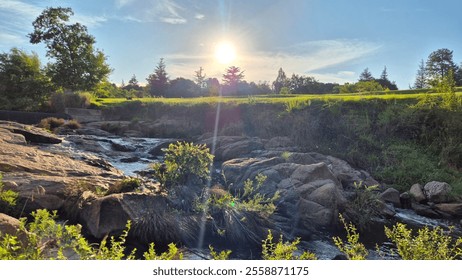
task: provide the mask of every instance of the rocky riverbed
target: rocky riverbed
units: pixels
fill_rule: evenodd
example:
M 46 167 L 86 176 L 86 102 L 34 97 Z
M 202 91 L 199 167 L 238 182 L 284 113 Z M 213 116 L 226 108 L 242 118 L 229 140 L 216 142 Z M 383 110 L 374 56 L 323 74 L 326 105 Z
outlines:
M 129 240 L 136 246 L 144 247 L 149 241 L 163 245 L 173 242 L 192 248 L 209 244 L 239 252 L 238 258 L 249 258 L 254 255 L 269 230 L 283 234 L 288 239 L 302 237 L 304 247 L 313 251 L 322 258 L 332 258 L 339 253 L 332 244 L 331 237 L 343 231 L 338 219 L 339 212 L 351 219 L 360 217 L 362 211 L 352 204 L 358 193 L 358 185 L 378 187 L 374 191 L 380 201 L 378 211 L 373 213 L 374 230 L 383 230 L 383 226 L 400 221 L 415 227 L 428 226 L 457 226 L 455 233 L 459 232 L 462 204 L 449 195 L 451 187 L 443 182 L 425 182 L 424 186 L 416 184 L 404 193 L 383 186 L 363 170 L 357 170 L 345 161 L 331 156 L 301 151 L 286 137 L 268 139 L 252 138 L 241 136 L 221 136 L 203 135 L 194 141 L 200 144 L 205 144 L 215 151 L 214 186 L 224 192 L 241 193 L 245 181 L 263 173 L 267 178 L 259 192 L 269 197 L 279 193 L 275 211 L 269 216 L 262 216 L 250 211 L 232 210 L 210 213 L 206 216 L 192 208 L 193 204 L 204 196 L 203 189 L 192 186 L 179 187 L 171 196 L 149 177 L 149 164 L 162 159 L 162 149 L 177 139 L 162 139 L 116 136 L 100 129 L 104 124 L 90 125 L 78 130 L 61 131 L 57 136 L 33 127 L 9 122 L 0 122 L 0 167 L 5 187 L 20 192 L 20 207 L 8 215 L 19 217 L 41 208 L 58 211 L 63 218 L 82 224 L 87 235 L 99 240 L 108 234 L 119 234 L 125 227 L 127 220 L 132 220 L 134 224 Z M 128 192 L 107 192 L 128 176 L 138 177 L 143 182 L 139 189 Z M 0 219 L 0 231 L 3 223 Z

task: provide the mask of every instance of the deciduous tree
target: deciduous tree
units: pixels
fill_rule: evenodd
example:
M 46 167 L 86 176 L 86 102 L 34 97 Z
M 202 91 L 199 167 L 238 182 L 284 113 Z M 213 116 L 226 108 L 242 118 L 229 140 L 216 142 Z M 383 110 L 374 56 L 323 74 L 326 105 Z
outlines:
M 51 90 L 51 82 L 42 69 L 38 55 L 36 53 L 28 54 L 21 50 L 14 48 L 8 53 L 4 53 L 0 54 L 0 108 L 11 110 L 34 110 L 38 109 L 46 99 Z
M 426 69 L 430 84 L 434 86 L 446 76 L 451 70 L 453 74 L 456 72 L 457 68 L 453 61 L 453 51 L 443 48 L 435 51 L 430 54 L 426 62 Z
M 48 72 L 52 80 L 56 85 L 66 89 L 75 90 L 90 90 L 94 89 L 96 85 L 107 78 L 111 71 L 106 61 L 105 55 L 100 51 L 94 48 L 95 38 L 88 33 L 86 26 L 79 23 L 69 24 L 69 18 L 74 14 L 71 8 L 47 8 L 37 18 L 33 23 L 34 31 L 28 35 L 32 44 L 45 43 L 47 50 L 47 56 L 53 60 L 49 65 Z

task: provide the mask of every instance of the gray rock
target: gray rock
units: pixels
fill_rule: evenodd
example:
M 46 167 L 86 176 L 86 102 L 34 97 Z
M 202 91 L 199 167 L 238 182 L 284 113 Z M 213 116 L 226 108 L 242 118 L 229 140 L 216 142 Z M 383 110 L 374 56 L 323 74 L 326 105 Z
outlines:
M 394 207 L 401 208 L 400 194 L 399 191 L 393 188 L 389 188 L 384 191 L 384 192 L 380 194 L 380 198 L 385 202 L 393 204 Z
M 444 182 L 433 181 L 426 184 L 423 189 L 424 193 L 426 197 L 430 202 L 439 203 L 444 203 L 449 202 L 449 195 L 452 189 L 450 185 Z
M 439 214 L 435 211 L 429 206 L 421 204 L 413 203 L 412 204 L 412 209 L 419 215 L 431 218 L 441 218 L 441 215 Z
M 415 185 L 412 185 L 409 191 L 410 195 L 413 197 L 416 202 L 421 203 L 425 201 L 427 199 L 423 191 L 422 185 L 418 184 L 413 184 Z
M 436 204 L 435 207 L 437 210 L 455 217 L 462 217 L 462 203 L 442 203 L 440 204 Z
M 17 134 L 23 135 L 26 141 L 36 143 L 53 144 L 57 144 L 63 142 L 60 138 L 55 135 L 48 132 L 43 129 L 28 125 L 21 124 L 13 122 L 5 121 L 0 121 L 0 128 L 11 132 Z
M 337 178 L 334 175 L 329 169 L 325 163 L 321 162 L 322 163 L 318 163 L 309 165 L 301 165 L 292 173 L 291 178 L 299 181 L 303 183 L 307 183 L 321 179 L 329 179 L 334 182 L 338 182 Z

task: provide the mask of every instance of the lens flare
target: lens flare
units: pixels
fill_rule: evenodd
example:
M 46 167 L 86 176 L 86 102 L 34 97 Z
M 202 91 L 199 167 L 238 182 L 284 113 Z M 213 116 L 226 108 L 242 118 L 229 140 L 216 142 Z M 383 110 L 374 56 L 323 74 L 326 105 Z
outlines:
M 222 42 L 218 44 L 217 44 L 215 48 L 215 58 L 219 63 L 224 64 L 229 64 L 233 62 L 236 58 L 236 52 L 235 48 L 232 43 L 228 42 Z

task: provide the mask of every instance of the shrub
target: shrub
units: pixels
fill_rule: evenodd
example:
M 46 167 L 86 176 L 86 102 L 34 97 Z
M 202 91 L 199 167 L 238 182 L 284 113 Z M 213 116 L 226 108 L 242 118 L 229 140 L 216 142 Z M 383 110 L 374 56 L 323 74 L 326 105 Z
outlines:
M 316 260 L 316 256 L 312 253 L 305 251 L 304 250 L 301 254 L 297 254 L 298 249 L 297 245 L 301 242 L 299 238 L 292 242 L 287 242 L 289 241 L 284 242 L 281 234 L 279 242 L 275 243 L 273 241 L 273 236 L 271 231 L 269 229 L 267 239 L 263 240 L 262 247 L 262 258 L 265 260 Z
M 227 192 L 223 191 L 223 194 L 217 195 L 212 194 L 206 202 L 209 208 L 224 209 L 253 212 L 257 212 L 259 215 L 267 217 L 274 213 L 276 209 L 275 201 L 279 199 L 280 195 L 278 191 L 271 197 L 267 197 L 259 192 L 267 177 L 259 173 L 255 178 L 256 184 L 254 188 L 254 181 L 249 179 L 244 182 L 244 193 L 234 196 Z M 199 205 L 199 209 L 205 209 L 205 205 Z
M 340 213 L 339 217 L 342 222 L 347 234 L 347 239 L 345 244 L 340 237 L 333 237 L 333 241 L 339 250 L 346 255 L 349 260 L 365 260 L 368 254 L 367 250 L 363 244 L 359 242 L 359 234 L 356 227 L 351 223 L 347 224 L 343 216 Z
M 131 192 L 141 187 L 141 180 L 137 178 L 126 178 L 111 186 L 106 194 L 120 193 L 127 192 Z
M 427 227 L 422 228 L 417 231 L 417 235 L 413 234 L 412 230 L 407 228 L 404 224 L 398 223 L 391 228 L 385 227 L 385 235 L 395 244 L 398 255 L 405 260 L 449 260 L 460 259 L 462 256 L 462 237 L 460 237 L 455 240 L 451 237 L 451 231 L 445 233 L 442 228 L 438 227 L 431 230 Z
M 207 180 L 210 179 L 210 168 L 213 161 L 213 155 L 209 154 L 209 149 L 204 145 L 195 145 L 192 143 L 182 142 L 178 142 L 175 144 L 170 144 L 165 154 L 164 164 L 156 163 L 152 165 L 154 172 L 154 176 L 164 187 L 168 187 L 187 184 L 188 183 Z
M 165 252 L 158 255 L 155 250 L 155 246 L 154 243 L 150 243 L 148 251 L 143 254 L 144 259 L 147 260 L 182 260 L 183 258 L 183 254 L 182 254 L 174 243 L 170 243 L 168 246 L 168 250 Z
M 65 127 L 69 129 L 77 129 L 81 128 L 81 124 L 76 120 L 70 120 L 64 124 L 64 128 Z
M 38 127 L 40 127 L 50 131 L 56 131 L 54 130 L 64 125 L 66 121 L 63 119 L 62 118 L 48 117 L 49 118 L 42 119 L 38 125 Z
M 215 251 L 215 250 L 210 244 L 209 246 L 210 253 L 211 255 L 213 260 L 228 260 L 230 255 L 233 252 L 230 250 L 224 250 L 219 252 L 219 253 Z
M 84 260 L 111 260 L 134 259 L 136 250 L 137 249 L 127 252 L 126 241 L 131 225 L 129 220 L 122 234 L 116 239 L 113 235 L 109 238 L 106 236 L 99 245 L 89 243 L 81 234 L 82 225 L 63 225 L 56 222 L 56 211 L 52 212 L 45 210 L 37 210 L 31 214 L 33 219 L 30 223 L 26 224 L 26 218 L 21 219 L 19 232 L 25 235 L 25 240 L 20 239 L 16 236 L 0 233 L 0 260 L 31 260 L 54 259 L 68 259 L 70 258 Z M 144 259 L 163 259 L 167 260 L 176 259 L 182 259 L 182 255 L 174 244 L 169 245 L 168 251 L 158 256 L 154 249 L 154 244 L 150 243 L 148 251 L 143 254 Z
M 18 193 L 12 190 L 4 190 L 3 177 L 2 173 L 0 173 L 0 202 L 4 202 L 8 205 L 11 206 L 15 206 L 18 197 Z
M 351 217 L 361 230 L 367 229 L 372 218 L 373 217 L 378 214 L 378 202 L 379 200 L 377 191 L 378 185 L 368 186 L 364 185 L 362 182 L 358 183 L 355 182 L 355 197 L 350 206 L 352 207 L 354 215 Z

